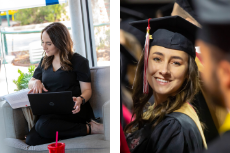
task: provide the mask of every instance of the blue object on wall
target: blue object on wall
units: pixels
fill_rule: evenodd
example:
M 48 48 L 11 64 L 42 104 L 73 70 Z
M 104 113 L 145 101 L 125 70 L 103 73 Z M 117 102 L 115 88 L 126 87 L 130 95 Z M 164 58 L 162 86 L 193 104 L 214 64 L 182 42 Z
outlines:
M 3 20 L 7 19 L 6 15 L 2 16 L 1 15 L 1 19 L 5 19 Z M 9 17 L 12 21 L 12 15 L 9 15 Z
M 57 0 L 46 0 L 46 5 L 48 5 L 59 4 L 59 1 Z

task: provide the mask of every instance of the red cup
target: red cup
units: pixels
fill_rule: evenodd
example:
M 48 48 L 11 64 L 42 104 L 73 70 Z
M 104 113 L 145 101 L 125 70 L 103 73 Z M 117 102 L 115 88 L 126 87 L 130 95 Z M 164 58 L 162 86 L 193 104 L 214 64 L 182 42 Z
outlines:
M 48 147 L 49 153 L 65 153 L 65 143 L 57 143 L 57 147 L 56 148 L 56 143 L 51 143 L 53 144 L 49 144 Z

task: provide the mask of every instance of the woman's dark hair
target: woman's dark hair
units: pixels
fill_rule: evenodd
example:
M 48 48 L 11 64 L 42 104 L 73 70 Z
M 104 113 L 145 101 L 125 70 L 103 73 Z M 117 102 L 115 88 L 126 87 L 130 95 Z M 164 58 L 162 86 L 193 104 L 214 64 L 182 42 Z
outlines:
M 165 102 L 161 103 L 155 107 L 154 108 L 149 119 L 145 120 L 143 117 L 144 109 L 147 105 L 148 101 L 153 94 L 153 90 L 149 84 L 149 93 L 147 94 L 143 94 L 143 76 L 144 62 L 144 58 L 143 53 L 137 67 L 133 88 L 133 93 L 132 95 L 134 111 L 133 112 L 133 117 L 135 114 L 135 120 L 128 124 L 125 129 L 126 133 L 129 133 L 141 128 L 142 128 L 145 123 L 151 122 L 154 120 L 153 128 L 164 119 L 165 115 L 169 114 L 178 109 L 186 102 L 191 102 L 195 94 L 199 91 L 200 87 L 198 72 L 198 68 L 196 64 L 194 59 L 191 56 L 187 55 L 189 56 L 188 63 L 188 77 L 184 82 L 178 92 L 175 96 L 168 97 L 168 98 Z
M 59 51 L 60 59 L 61 69 L 65 71 L 69 71 L 72 70 L 72 64 L 70 61 L 73 55 L 73 42 L 70 36 L 70 34 L 67 28 L 64 24 L 58 22 L 54 22 L 43 29 L 41 33 L 41 38 L 44 31 L 45 32 L 49 35 L 49 36 L 51 40 L 54 45 Z M 51 65 L 54 58 L 54 56 L 49 56 L 45 55 L 42 62 L 42 66 L 43 66 L 45 70 Z M 46 51 L 42 52 L 45 53 L 45 52 Z

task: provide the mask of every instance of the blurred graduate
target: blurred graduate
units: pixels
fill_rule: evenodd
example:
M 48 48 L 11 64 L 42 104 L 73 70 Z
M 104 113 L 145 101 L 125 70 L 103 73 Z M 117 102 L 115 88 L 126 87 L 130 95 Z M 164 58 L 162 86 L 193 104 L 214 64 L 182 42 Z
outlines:
M 223 108 L 228 111 L 228 113 L 225 119 L 224 124 L 220 127 L 219 132 L 222 133 L 221 137 L 212 142 L 209 146 L 208 150 L 203 152 L 212 153 L 230 153 L 230 147 L 229 143 L 230 139 L 230 116 L 229 112 L 230 108 L 230 43 L 230 1 L 216 0 L 217 1 L 205 0 L 200 1 L 196 0 L 196 4 L 199 20 L 202 26 L 202 30 L 199 31 L 197 37 L 197 43 L 200 47 L 202 58 L 203 63 L 204 67 L 202 76 L 204 79 L 207 89 L 210 98 L 215 105 Z
M 205 86 L 202 82 L 205 80 L 199 75 L 199 77 L 201 80 L 201 90 L 196 94 L 192 103 L 197 109 L 198 115 L 201 122 L 204 123 L 205 128 L 204 129 L 204 133 L 207 143 L 208 144 L 214 140 L 215 138 L 219 137 L 219 135 L 218 130 L 223 123 L 227 112 L 226 110 L 218 106 L 214 106 L 211 101 L 210 97 L 208 95 L 206 89 L 205 91 Z M 173 16 L 177 15 L 180 16 L 190 22 L 199 27 L 201 27 L 201 26 L 198 20 L 199 16 L 196 11 L 196 7 L 194 5 L 194 0 L 176 0 L 175 4 L 174 5 L 173 10 L 171 14 Z M 196 58 L 195 60 L 198 66 L 199 72 L 199 74 L 203 73 L 203 68 L 199 47 L 196 47 Z

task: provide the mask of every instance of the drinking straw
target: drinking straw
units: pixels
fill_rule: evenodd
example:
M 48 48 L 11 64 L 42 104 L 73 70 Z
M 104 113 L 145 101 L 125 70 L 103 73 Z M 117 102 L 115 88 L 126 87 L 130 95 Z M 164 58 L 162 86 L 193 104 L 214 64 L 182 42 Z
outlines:
M 56 146 L 57 148 L 58 138 L 58 131 L 56 131 Z

